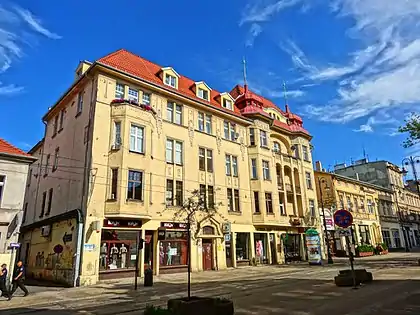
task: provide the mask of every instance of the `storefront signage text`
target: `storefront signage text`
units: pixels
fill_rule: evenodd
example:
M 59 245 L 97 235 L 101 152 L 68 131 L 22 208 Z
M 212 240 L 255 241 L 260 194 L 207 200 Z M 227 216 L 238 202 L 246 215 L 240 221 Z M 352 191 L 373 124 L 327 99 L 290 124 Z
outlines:
M 137 220 L 113 219 L 105 219 L 104 222 L 103 226 L 105 227 L 109 227 L 128 228 L 138 228 L 142 226 L 142 224 L 141 220 Z
M 170 229 L 187 229 L 187 224 L 185 223 L 167 222 L 162 222 L 161 225 L 163 228 Z

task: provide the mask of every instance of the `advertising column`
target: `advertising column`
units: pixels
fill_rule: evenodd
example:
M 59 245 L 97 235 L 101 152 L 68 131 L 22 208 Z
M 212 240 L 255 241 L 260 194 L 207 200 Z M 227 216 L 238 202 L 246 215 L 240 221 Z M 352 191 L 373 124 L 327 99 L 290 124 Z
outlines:
M 306 238 L 306 243 L 308 254 L 308 261 L 310 265 L 318 265 L 322 264 L 321 255 L 321 242 L 319 234 L 315 229 L 308 229 L 305 234 Z

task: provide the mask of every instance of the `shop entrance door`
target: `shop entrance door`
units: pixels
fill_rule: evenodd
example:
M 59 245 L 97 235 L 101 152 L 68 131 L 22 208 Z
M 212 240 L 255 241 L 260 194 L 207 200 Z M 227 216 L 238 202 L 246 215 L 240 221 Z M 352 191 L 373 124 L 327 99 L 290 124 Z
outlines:
M 275 241 L 275 237 L 274 233 L 270 233 L 269 238 L 270 238 L 271 256 L 271 263 L 273 264 L 277 264 L 276 246 Z
M 212 270 L 213 268 L 213 257 L 212 240 L 208 239 L 203 239 L 202 244 L 202 254 L 203 266 L 203 270 Z

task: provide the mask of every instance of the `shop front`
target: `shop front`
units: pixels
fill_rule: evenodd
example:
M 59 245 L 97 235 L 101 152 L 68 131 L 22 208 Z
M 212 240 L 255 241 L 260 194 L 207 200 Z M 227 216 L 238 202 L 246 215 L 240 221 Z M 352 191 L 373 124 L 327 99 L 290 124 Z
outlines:
M 235 233 L 235 249 L 236 265 L 237 267 L 242 266 L 249 266 L 251 261 L 250 252 L 250 233 L 241 233 L 237 232 L 239 233 Z
M 160 273 L 169 273 L 174 272 L 187 271 L 188 257 L 188 237 L 187 224 L 183 223 L 169 222 L 162 222 L 158 233 L 159 245 L 159 269 Z
M 101 233 L 101 243 L 99 253 L 99 269 L 100 279 L 120 278 L 123 277 L 133 276 L 136 268 L 137 255 L 139 255 L 138 248 L 139 241 L 141 240 L 141 230 L 142 224 L 141 220 L 131 219 L 105 219 Z
M 269 263 L 268 254 L 268 239 L 267 241 L 268 234 L 266 233 L 254 233 L 255 251 L 256 262 L 259 264 L 267 264 Z

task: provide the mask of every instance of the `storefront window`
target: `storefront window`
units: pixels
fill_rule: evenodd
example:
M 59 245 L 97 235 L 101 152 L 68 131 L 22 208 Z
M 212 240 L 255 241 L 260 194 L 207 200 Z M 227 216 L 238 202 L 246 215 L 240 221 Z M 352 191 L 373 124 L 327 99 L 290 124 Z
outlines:
M 187 231 L 169 231 L 171 230 L 165 232 L 165 240 L 161 241 L 160 242 L 159 250 L 160 268 L 172 266 L 182 266 L 187 265 Z
M 254 234 L 255 248 L 255 255 L 257 259 L 260 263 L 264 263 L 266 261 L 267 253 L 267 234 L 256 233 Z
M 359 227 L 359 231 L 361 239 L 361 244 L 370 244 L 370 236 L 369 227 L 366 225 L 360 225 Z
M 101 236 L 100 259 L 100 271 L 109 270 L 124 269 L 135 268 L 137 246 L 136 242 L 138 231 L 103 230 Z
M 383 238 L 384 242 L 388 247 L 388 248 L 392 247 L 391 236 L 390 232 L 386 230 L 383 230 L 382 233 Z
M 399 230 L 392 230 L 393 240 L 394 238 L 395 247 L 398 248 L 402 247 L 401 243 Z
M 238 261 L 245 260 L 249 260 L 249 240 L 250 236 L 249 233 L 237 233 L 236 236 L 236 260 Z

